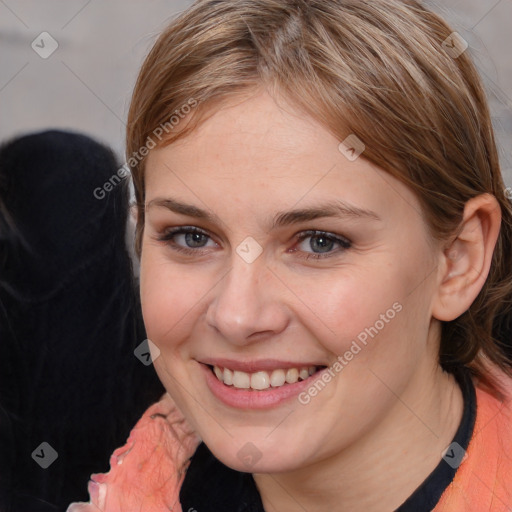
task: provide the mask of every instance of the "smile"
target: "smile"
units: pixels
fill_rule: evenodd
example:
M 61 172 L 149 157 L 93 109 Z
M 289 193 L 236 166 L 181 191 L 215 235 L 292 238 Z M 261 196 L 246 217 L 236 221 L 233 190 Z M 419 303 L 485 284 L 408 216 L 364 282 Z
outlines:
M 218 380 L 226 385 L 239 389 L 250 389 L 259 391 L 263 391 L 270 388 L 277 388 L 305 380 L 323 367 L 312 366 L 281 369 L 275 369 L 271 371 L 259 371 L 251 373 L 223 368 L 216 365 L 211 367 Z
M 199 365 L 199 369 L 203 374 L 206 386 L 215 398 L 224 404 L 232 408 L 261 410 L 276 407 L 295 398 L 325 371 L 327 370 L 327 366 L 310 361 L 302 363 L 298 362 L 262 359 L 247 361 L 217 358 L 203 361 Z

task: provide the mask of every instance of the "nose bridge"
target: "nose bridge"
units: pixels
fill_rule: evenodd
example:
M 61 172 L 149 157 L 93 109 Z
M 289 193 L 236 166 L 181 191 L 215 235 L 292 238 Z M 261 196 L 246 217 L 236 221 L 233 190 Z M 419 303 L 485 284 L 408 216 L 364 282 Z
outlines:
M 232 343 L 239 344 L 247 343 L 250 336 L 256 333 L 273 333 L 281 331 L 286 323 L 286 315 L 283 307 L 276 299 L 274 279 L 269 275 L 269 270 L 264 259 L 260 257 L 249 263 L 240 254 L 233 253 L 231 269 L 216 289 L 215 295 L 208 308 L 207 317 L 208 324 L 216 329 L 224 338 Z

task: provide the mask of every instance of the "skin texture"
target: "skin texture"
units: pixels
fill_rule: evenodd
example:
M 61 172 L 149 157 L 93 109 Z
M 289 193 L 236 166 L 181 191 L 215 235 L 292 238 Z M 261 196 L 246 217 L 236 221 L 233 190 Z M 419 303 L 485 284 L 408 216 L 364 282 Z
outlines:
M 454 243 L 440 244 L 430 239 L 417 199 L 403 184 L 361 157 L 352 162 L 337 148 L 340 142 L 323 127 L 295 110 L 293 106 L 260 90 L 216 108 L 215 114 L 187 137 L 168 146 L 151 150 L 146 167 L 146 212 L 141 261 L 141 291 L 144 319 L 149 337 L 161 352 L 153 363 L 162 382 L 195 431 L 222 462 L 235 469 L 253 473 L 266 510 L 333 510 L 370 511 L 395 510 L 438 464 L 459 425 L 463 407 L 461 393 L 452 376 L 443 372 L 437 362 L 441 320 L 453 320 L 468 308 L 485 282 L 500 223 L 499 207 L 491 195 L 479 196 L 466 205 L 463 228 Z M 323 390 L 305 406 L 294 398 L 269 410 L 241 410 L 223 404 L 209 391 L 199 361 L 212 357 L 242 360 L 269 359 L 330 365 L 350 348 L 353 341 L 397 303 L 402 307 Z M 271 229 L 271 221 L 277 212 L 317 206 L 337 199 L 375 213 L 379 220 L 366 217 L 320 218 Z M 218 216 L 212 221 L 175 213 L 155 202 L 170 197 Z M 297 235 L 312 228 L 349 239 L 352 245 L 345 250 L 335 242 L 323 254 L 318 236 L 299 240 Z M 264 251 L 253 263 L 247 263 L 235 250 L 248 235 L 256 240 Z M 161 240 L 171 227 L 196 226 L 207 234 L 194 239 L 178 233 L 172 240 Z M 261 457 L 248 468 L 238 453 L 249 442 Z M 180 253 L 175 247 L 189 248 L 191 254 Z M 319 252 L 328 257 L 313 258 Z

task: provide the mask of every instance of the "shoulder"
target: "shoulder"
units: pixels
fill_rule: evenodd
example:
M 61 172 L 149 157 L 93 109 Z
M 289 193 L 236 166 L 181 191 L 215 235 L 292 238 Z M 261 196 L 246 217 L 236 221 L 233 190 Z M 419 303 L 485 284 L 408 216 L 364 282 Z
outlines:
M 477 410 L 476 421 L 472 437 L 465 455 L 452 482 L 445 491 L 434 512 L 508 512 L 512 506 L 512 379 L 503 379 L 502 383 L 505 395 L 500 399 L 480 387 L 476 387 Z

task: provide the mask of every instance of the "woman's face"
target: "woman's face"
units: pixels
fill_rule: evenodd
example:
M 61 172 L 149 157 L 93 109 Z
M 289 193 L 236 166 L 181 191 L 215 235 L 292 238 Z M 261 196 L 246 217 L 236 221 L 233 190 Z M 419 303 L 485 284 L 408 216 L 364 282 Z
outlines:
M 414 409 L 435 368 L 439 330 L 437 321 L 431 321 L 431 307 L 438 283 L 437 252 L 429 241 L 418 201 L 403 184 L 350 150 L 343 152 L 339 141 L 320 125 L 288 106 L 283 110 L 264 92 L 225 106 L 187 137 L 167 147 L 150 151 L 146 169 L 146 211 L 141 264 L 142 306 L 148 337 L 161 351 L 154 362 L 158 375 L 176 403 L 214 454 L 227 465 L 245 472 L 281 472 L 301 468 L 337 454 L 401 416 L 396 397 Z

